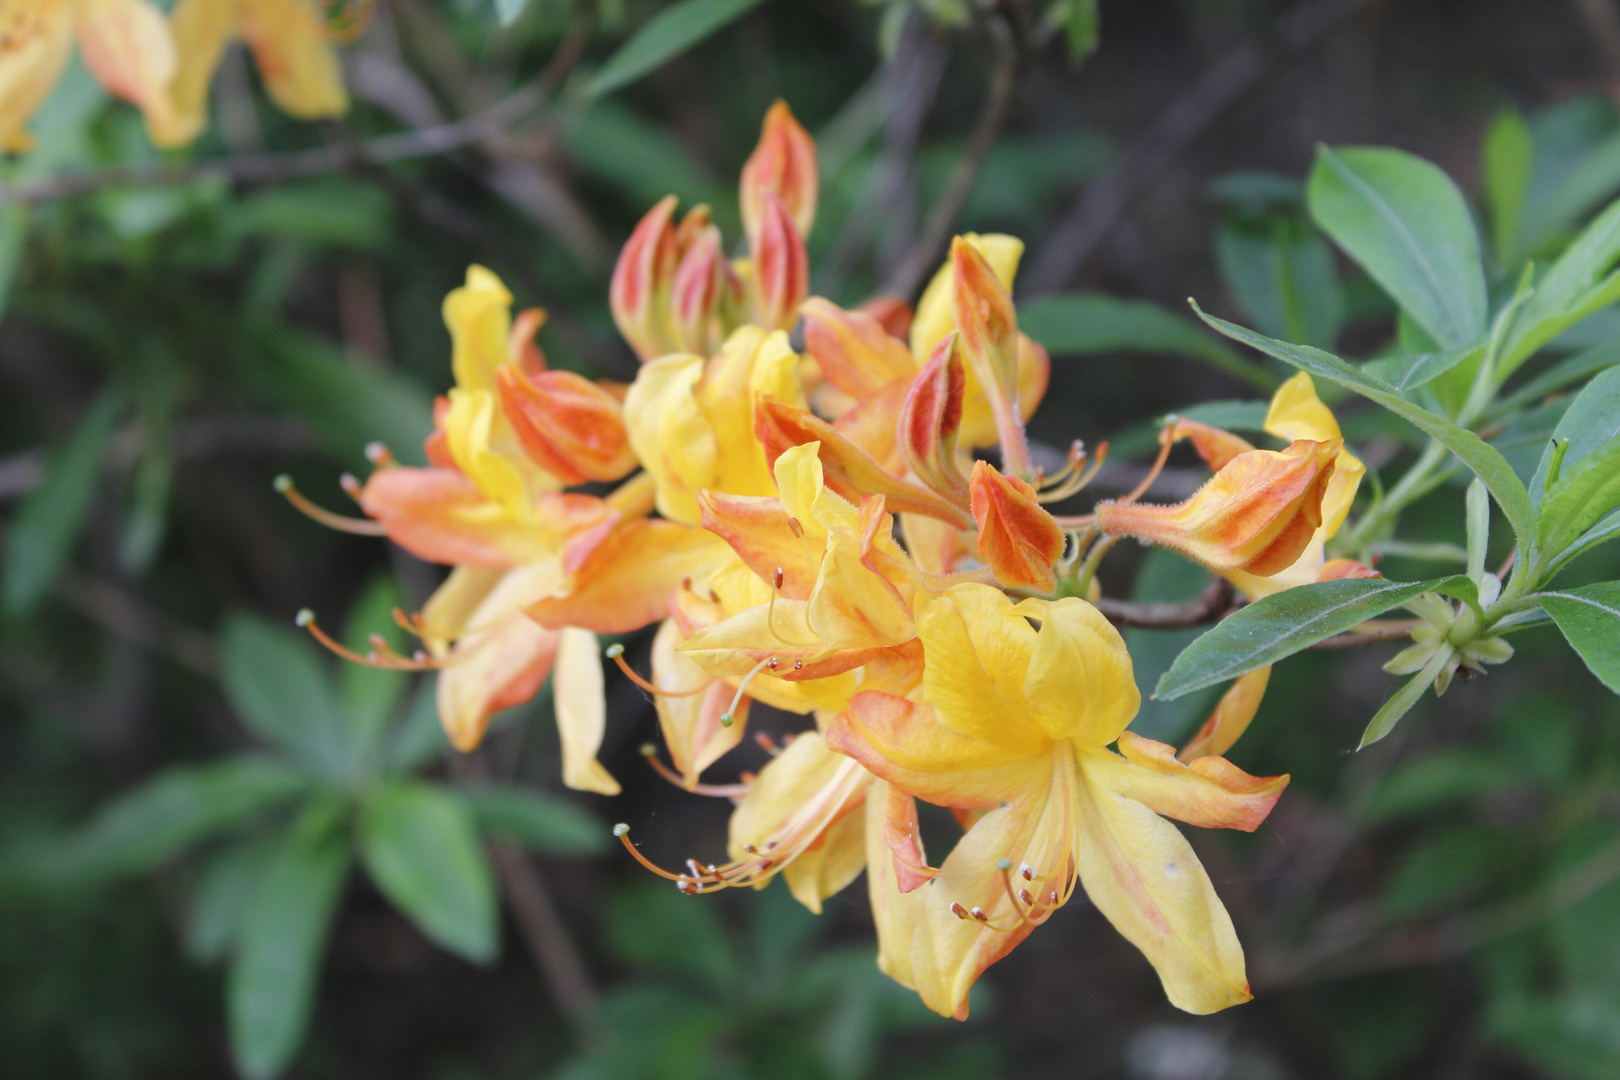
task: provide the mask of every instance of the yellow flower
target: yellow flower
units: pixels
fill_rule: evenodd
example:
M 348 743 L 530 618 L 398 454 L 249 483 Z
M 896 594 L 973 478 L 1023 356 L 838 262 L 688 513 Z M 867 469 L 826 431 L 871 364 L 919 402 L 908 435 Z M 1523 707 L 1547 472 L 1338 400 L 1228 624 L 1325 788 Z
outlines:
M 311 0 L 177 0 L 168 19 L 180 60 L 169 89 L 175 113 L 174 126 L 152 137 L 161 146 L 178 146 L 192 141 L 207 125 L 207 94 L 223 51 L 233 38 L 240 38 L 249 46 L 269 96 L 284 112 L 304 120 L 342 115 L 349 106 L 333 41 L 334 36 L 321 6 Z
M 181 126 L 167 89 L 180 64 L 173 39 L 160 11 L 145 0 L 4 0 L 0 5 L 0 150 L 20 152 L 33 144 L 25 125 L 52 90 L 67 62 L 76 36 L 84 64 L 108 91 L 143 110 L 151 138 L 162 146 L 173 142 Z
M 1108 920 L 1156 967 L 1171 1002 L 1190 1012 L 1209 1013 L 1250 998 L 1241 951 L 1229 918 L 1192 849 L 1162 814 L 1199 826 L 1254 829 L 1268 813 L 1288 778 L 1252 778 L 1218 757 L 1204 757 L 1189 767 L 1176 761 L 1171 748 L 1125 731 L 1140 701 L 1122 638 L 1094 607 L 1079 599 L 1013 601 L 989 586 L 961 583 L 927 606 L 917 620 L 925 658 L 921 701 L 873 692 L 859 694 L 829 726 L 827 740 L 902 793 L 899 810 L 868 814 L 868 860 L 884 970 L 918 990 L 927 1005 L 942 1014 L 966 1017 L 968 992 L 977 977 L 1066 901 L 1077 881 Z M 985 810 L 937 871 L 921 868 L 922 845 L 902 826 L 906 796 L 965 810 Z

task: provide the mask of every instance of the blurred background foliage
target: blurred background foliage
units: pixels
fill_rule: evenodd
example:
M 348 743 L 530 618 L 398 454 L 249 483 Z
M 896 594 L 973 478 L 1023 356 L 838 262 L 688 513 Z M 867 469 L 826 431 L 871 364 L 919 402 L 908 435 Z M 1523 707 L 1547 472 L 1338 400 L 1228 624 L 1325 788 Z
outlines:
M 1184 1080 L 1413 1077 L 1612 1078 L 1620 1068 L 1620 707 L 1547 627 L 1518 635 L 1519 663 L 1425 705 L 1384 744 L 1348 753 L 1384 692 L 1383 649 L 1306 653 L 1281 666 L 1236 763 L 1295 779 L 1270 822 L 1254 836 L 1193 835 L 1247 946 L 1256 1002 L 1211 1018 L 1177 1014 L 1140 958 L 1078 900 L 986 978 L 967 1025 L 938 1020 L 875 970 L 869 920 L 857 889 L 812 918 L 776 887 L 758 895 L 684 899 L 605 851 L 606 823 L 627 818 L 665 863 L 721 849 L 726 808 L 676 791 L 639 767 L 653 712 L 635 688 L 611 682 L 606 764 L 630 783 L 619 803 L 561 792 L 547 699 L 504 716 L 479 754 L 453 760 L 434 724 L 425 679 L 338 665 L 291 627 L 298 608 L 347 614 L 351 646 L 428 596 L 439 572 L 377 541 L 332 533 L 293 513 L 270 487 L 278 472 L 332 495 L 372 439 L 413 461 L 450 370 L 438 303 L 477 260 L 552 315 L 540 338 L 553 365 L 624 380 L 635 363 L 611 330 L 605 286 L 616 248 L 645 207 L 668 192 L 707 203 L 736 236 L 734 177 L 770 101 L 784 96 L 819 139 L 824 202 L 810 246 L 817 291 L 850 303 L 886 287 L 913 288 L 931 265 L 930 214 L 956 202 L 955 227 L 1026 236 L 1021 323 L 1054 353 L 1052 389 L 1031 430 L 1039 441 L 1114 440 L 1113 485 L 1129 487 L 1158 417 L 1172 408 L 1252 430 L 1279 371 L 1235 351 L 1183 315 L 1184 296 L 1270 335 L 1368 357 L 1399 331 L 1391 304 L 1314 230 L 1301 186 L 1316 143 L 1397 145 L 1436 161 L 1471 194 L 1497 271 L 1550 254 L 1620 190 L 1620 18 L 1610 1 L 1102 0 L 1100 49 L 1087 60 L 1094 6 L 838 0 L 599 0 L 382 0 L 344 62 L 356 107 L 341 124 L 302 125 L 269 108 L 239 52 L 221 70 L 211 130 L 188 152 L 158 155 L 137 117 L 72 68 L 35 122 L 39 149 L 0 166 L 0 501 L 6 505 L 0 632 L 0 1059 L 13 1077 L 300 1076 L 501 1080 L 520 1077 L 991 1078 L 1016 1074 Z M 1150 551 L 1107 568 L 1110 593 L 1171 601 L 1197 595 L 1203 575 Z M 1348 438 L 1376 465 L 1412 451 L 1412 434 L 1377 410 L 1344 404 Z M 1496 438 L 1527 476 L 1568 401 L 1552 399 Z M 1594 370 L 1618 359 L 1614 313 L 1599 314 L 1552 350 Z M 1407 514 L 1410 536 L 1454 545 L 1461 485 L 1442 488 Z M 1145 702 L 1139 731 L 1182 739 L 1211 701 Z M 1144 687 L 1196 632 L 1130 631 Z M 1577 565 L 1572 583 L 1620 578 L 1620 554 L 1602 549 Z M 1384 572 L 1413 581 L 1436 552 L 1389 548 Z M 488 110 L 541 84 L 544 105 L 490 124 Z M 470 116 L 446 153 L 422 149 Z M 1006 72 L 1005 114 L 984 120 Z

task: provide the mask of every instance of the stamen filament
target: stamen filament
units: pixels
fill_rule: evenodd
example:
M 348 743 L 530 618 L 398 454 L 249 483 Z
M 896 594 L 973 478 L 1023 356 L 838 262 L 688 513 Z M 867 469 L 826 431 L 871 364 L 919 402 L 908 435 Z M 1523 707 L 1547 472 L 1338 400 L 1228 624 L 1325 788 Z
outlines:
M 695 794 L 733 799 L 737 799 L 749 794 L 752 784 L 741 783 L 729 785 L 717 785 L 700 783 L 688 788 L 682 778 L 659 758 L 655 747 L 649 745 L 642 747 L 642 755 L 652 769 L 662 777 L 674 785 Z
M 384 670 L 413 671 L 440 670 L 446 663 L 419 653 L 416 659 L 408 659 L 388 649 L 385 653 L 377 652 L 363 655 L 345 646 L 329 635 L 319 625 L 313 612 L 307 608 L 300 611 L 295 620 L 296 625 L 309 631 L 318 642 L 330 651 L 343 658 L 362 665 Z
M 1160 437 L 1160 451 L 1155 461 L 1142 481 L 1127 495 L 1117 500 L 1117 504 L 1122 505 L 1133 503 L 1150 489 L 1161 473 L 1166 463 L 1173 443 L 1168 436 L 1171 429 L 1167 427 Z
M 314 520 L 336 530 L 356 535 L 383 536 L 387 533 L 381 523 L 365 518 L 354 518 L 338 514 L 315 504 L 300 493 L 289 476 L 282 474 L 276 478 L 273 485 L 276 491 L 281 494 L 299 511 Z
M 734 715 L 744 695 L 748 684 L 761 670 L 767 666 L 775 667 L 779 662 L 775 657 L 768 657 L 755 665 L 739 683 L 733 698 L 727 709 L 720 717 L 721 726 L 728 727 L 732 725 Z
M 634 671 L 623 657 L 624 650 L 622 644 L 614 643 L 605 650 L 606 655 L 615 662 L 626 677 L 639 687 L 653 695 L 676 698 L 693 696 L 708 690 L 708 683 L 693 689 L 681 691 L 671 691 L 660 688 Z

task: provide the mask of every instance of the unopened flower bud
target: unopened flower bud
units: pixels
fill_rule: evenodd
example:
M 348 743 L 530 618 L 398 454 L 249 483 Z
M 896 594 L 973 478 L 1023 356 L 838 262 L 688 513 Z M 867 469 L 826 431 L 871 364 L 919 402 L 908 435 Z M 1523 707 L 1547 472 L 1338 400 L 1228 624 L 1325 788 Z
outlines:
M 1052 516 L 1038 504 L 1034 487 L 1017 477 L 1003 475 L 983 460 L 975 463 L 970 483 L 972 512 L 979 529 L 978 553 L 1002 585 L 1014 588 L 1028 588 L 1049 594 L 1057 587 L 1052 567 L 1064 550 L 1064 533 Z
M 816 147 L 811 136 L 796 119 L 785 102 L 778 99 L 767 112 L 758 144 L 743 168 L 740 179 L 740 207 L 751 248 L 757 255 L 766 218 L 764 194 L 769 193 L 780 199 L 801 236 L 808 235 L 814 222 L 818 196 L 818 168 Z
M 640 221 L 622 250 L 610 286 L 610 304 L 616 324 L 627 341 L 644 362 L 673 351 L 668 329 L 671 291 L 679 252 L 676 233 L 672 220 L 677 200 L 674 196 L 667 196 L 652 208 Z
M 568 486 L 591 480 L 610 481 L 623 477 L 635 467 L 636 460 L 629 444 L 619 401 L 601 387 L 577 374 L 565 371 L 545 371 L 531 377 L 508 365 L 496 375 L 501 408 L 530 459 Z
M 754 255 L 752 283 L 755 321 L 767 329 L 790 329 L 796 319 L 799 306 L 808 294 L 809 276 L 808 257 L 801 234 L 784 203 L 774 192 L 766 191 L 762 195 L 763 208 Z

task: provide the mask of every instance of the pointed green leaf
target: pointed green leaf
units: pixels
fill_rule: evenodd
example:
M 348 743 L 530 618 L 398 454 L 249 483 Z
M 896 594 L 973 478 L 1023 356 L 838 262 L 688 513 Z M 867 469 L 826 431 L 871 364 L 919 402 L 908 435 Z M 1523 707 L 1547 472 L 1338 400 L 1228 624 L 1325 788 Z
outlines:
M 537 850 L 566 854 L 586 854 L 600 852 L 608 846 L 608 832 L 598 820 L 573 804 L 535 790 L 505 785 L 492 785 L 460 789 L 455 793 L 470 813 L 479 830 Z
M 1594 526 L 1561 553 L 1549 565 L 1543 580 L 1549 581 L 1575 558 L 1596 547 L 1620 536 L 1620 512 L 1611 514 Z
M 460 956 L 477 963 L 493 961 L 497 951 L 497 903 L 493 875 L 466 807 L 450 792 L 422 783 L 392 780 L 379 783 L 366 798 L 360 817 L 359 838 L 361 858 L 378 888 L 431 939 Z
M 8 615 L 28 614 L 49 591 L 69 557 L 92 504 L 101 475 L 102 462 L 113 428 L 124 409 L 123 395 L 110 391 L 103 393 L 90 408 L 69 440 L 51 457 L 41 481 L 22 502 L 8 529 L 3 586 L 3 608 Z
M 1388 383 L 1395 389 L 1403 392 L 1419 388 L 1481 353 L 1484 348 L 1483 344 L 1457 349 L 1398 356 L 1370 361 L 1362 367 L 1365 372 Z
M 278 627 L 256 617 L 241 615 L 230 617 L 221 636 L 221 678 L 229 702 L 245 725 L 260 737 L 290 752 L 322 775 L 332 778 L 346 777 L 350 764 L 348 742 L 317 645 L 291 628 Z
M 348 724 L 357 754 L 367 763 L 372 762 L 386 729 L 411 681 L 409 674 L 345 662 L 338 670 L 338 690 L 344 717 Z M 392 619 L 392 610 L 403 605 L 398 586 L 391 574 L 383 573 L 376 576 L 362 591 L 350 610 L 342 639 L 348 647 L 363 655 L 371 649 L 370 635 L 380 633 L 396 651 L 404 651 L 408 646 L 406 635 Z
M 200 873 L 188 907 L 184 943 L 187 955 L 200 963 L 211 963 L 222 959 L 234 949 L 244 923 L 282 841 L 281 835 L 270 833 L 236 842 L 211 859 Z
M 1307 201 L 1312 218 L 1342 248 L 1446 350 L 1468 346 L 1486 331 L 1487 297 L 1476 232 L 1467 204 L 1451 180 L 1433 164 L 1401 151 L 1381 148 L 1348 148 L 1337 151 L 1322 146 L 1307 185 Z
M 1204 687 L 1216 685 L 1273 663 L 1399 606 L 1423 593 L 1472 585 L 1463 575 L 1457 575 L 1418 583 L 1404 583 L 1378 579 L 1348 579 L 1309 584 L 1281 591 L 1238 610 L 1193 642 L 1159 680 L 1154 696 L 1169 701 Z
M 237 952 L 228 976 L 227 1001 L 231 1047 L 239 1071 L 249 1080 L 269 1080 L 284 1072 L 303 1040 L 312 1008 L 328 932 L 350 864 L 350 851 L 339 828 L 335 805 L 324 801 L 314 804 L 289 831 L 275 859 L 267 869 L 238 934 Z
M 1539 508 L 1548 494 L 1546 487 L 1555 444 L 1567 438 L 1569 443 L 1562 462 L 1562 475 L 1567 476 L 1580 461 L 1608 444 L 1620 434 L 1620 367 L 1602 373 L 1588 383 L 1563 414 L 1543 452 L 1539 465 L 1530 483 L 1531 501 Z
M 1620 582 L 1607 582 L 1574 589 L 1545 593 L 1542 598 L 1542 605 L 1595 676 L 1614 693 L 1620 694 Z
M 1522 115 L 1513 110 L 1503 110 L 1493 121 L 1483 144 L 1483 173 L 1495 255 L 1498 266 L 1506 266 L 1513 261 L 1517 251 L 1534 169 L 1534 147 L 1531 132 Z
M 1094 53 L 1098 47 L 1100 32 L 1100 19 L 1097 0 L 1068 0 L 1068 11 L 1065 24 L 1071 61 L 1080 61 Z
M 1605 341 L 1597 344 L 1563 360 L 1543 371 L 1500 400 L 1493 410 L 1493 416 L 1509 413 L 1575 383 L 1605 371 L 1620 364 L 1620 341 Z
M 1294 216 L 1274 215 L 1262 221 L 1235 215 L 1222 224 L 1216 235 L 1216 256 L 1225 282 L 1252 321 L 1271 337 L 1332 348 L 1343 320 L 1343 300 L 1330 247 L 1308 223 Z
M 1387 736 L 1394 727 L 1417 703 L 1449 659 L 1450 649 L 1439 649 L 1426 666 L 1403 685 L 1377 712 L 1364 731 L 1357 749 L 1363 749 Z
M 388 774 L 401 774 L 410 772 L 450 746 L 439 718 L 435 679 L 421 681 L 408 706 L 388 737 L 383 753 L 382 770 Z
M 1536 290 L 1517 320 L 1499 362 L 1498 375 L 1504 379 L 1547 342 L 1578 321 L 1620 299 L 1620 272 L 1608 274 L 1620 256 L 1620 202 L 1616 202 L 1590 223 L 1537 284 Z
M 1543 501 L 1538 517 L 1538 548 L 1544 555 L 1554 557 L 1578 539 L 1586 530 L 1620 503 L 1620 434 L 1597 450 L 1562 470 L 1559 479 Z
M 1192 306 L 1204 321 L 1220 332 L 1294 366 L 1355 391 L 1402 417 L 1446 446 L 1479 476 L 1502 508 L 1517 537 L 1527 549 L 1534 534 L 1534 512 L 1528 492 L 1500 453 L 1472 432 L 1422 408 L 1399 390 L 1328 352 L 1274 340 L 1206 314 L 1193 302 Z
M 594 97 L 610 93 L 634 82 L 730 24 L 757 5 L 761 0 L 680 0 L 665 8 L 646 23 L 608 59 L 589 84 L 589 94 Z
M 1100 293 L 1047 295 L 1019 305 L 1019 328 L 1055 356 L 1084 355 L 1125 351 L 1175 354 L 1191 357 L 1242 380 L 1269 395 L 1279 381 L 1262 366 L 1244 358 L 1215 338 L 1201 331 L 1196 325 L 1153 302 L 1121 299 Z
M 527 7 L 529 0 L 495 0 L 495 7 L 499 22 L 504 26 L 509 25 L 517 19 Z

